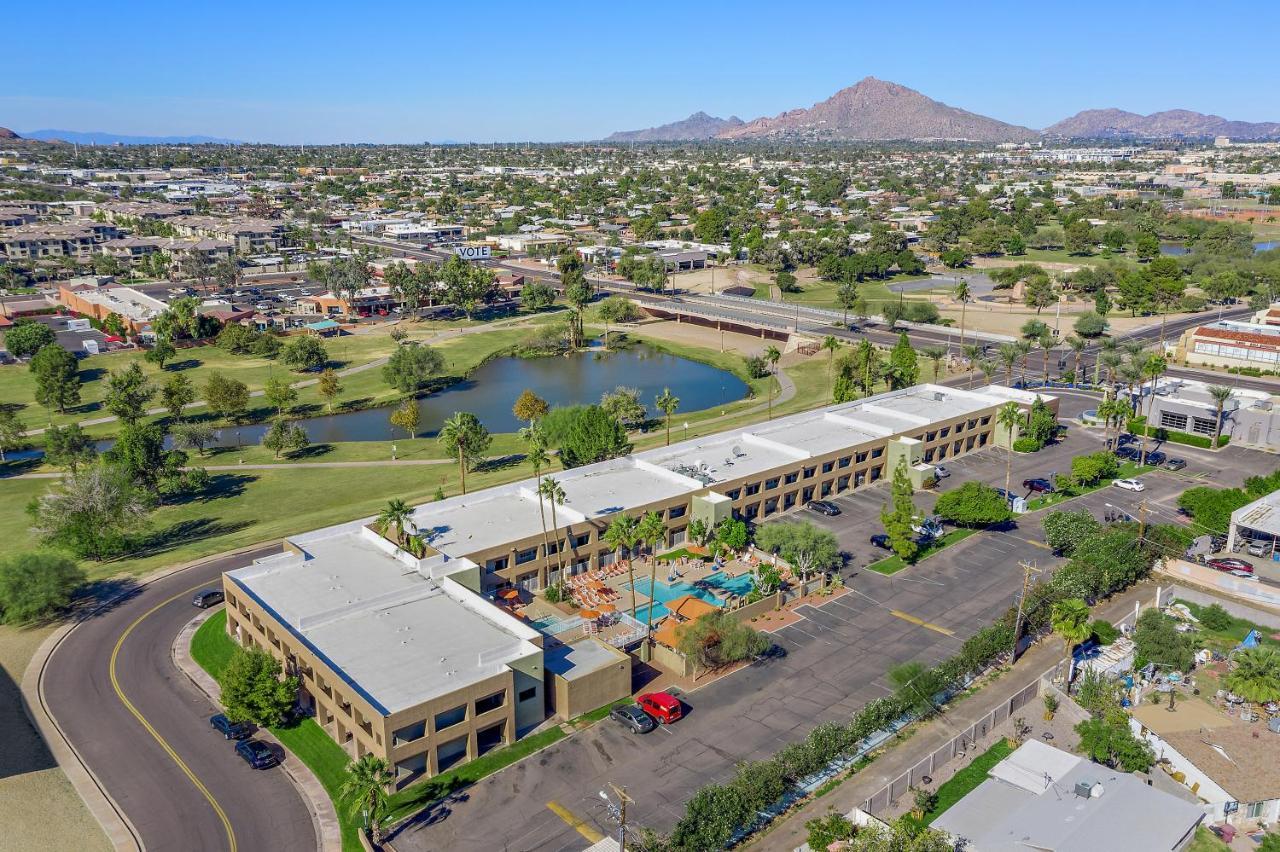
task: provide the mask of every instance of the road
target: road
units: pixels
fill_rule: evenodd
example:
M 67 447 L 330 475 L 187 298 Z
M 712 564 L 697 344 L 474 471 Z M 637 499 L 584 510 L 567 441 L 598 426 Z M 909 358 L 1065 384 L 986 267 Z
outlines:
M 196 614 L 189 600 L 194 590 L 219 584 L 220 574 L 279 547 L 273 545 L 248 554 L 218 558 L 138 588 L 137 593 L 80 622 L 55 649 L 41 675 L 41 692 L 47 710 L 94 776 L 128 818 L 146 850 L 231 850 L 313 850 L 316 846 L 315 831 L 307 808 L 281 768 L 252 771 L 206 720 L 218 710 L 175 668 L 170 651 L 178 632 Z

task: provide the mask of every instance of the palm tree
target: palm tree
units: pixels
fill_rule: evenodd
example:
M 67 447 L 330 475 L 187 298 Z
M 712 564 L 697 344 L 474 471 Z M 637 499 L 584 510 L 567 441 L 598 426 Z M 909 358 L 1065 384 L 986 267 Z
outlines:
M 541 588 L 546 588 L 546 565 L 549 549 L 547 531 L 545 505 L 542 499 L 542 483 L 541 470 L 549 464 L 550 460 L 546 450 L 545 440 L 540 429 L 534 425 L 520 429 L 520 436 L 529 446 L 525 456 L 534 469 L 537 499 L 541 525 L 544 557 L 541 564 L 539 582 Z
M 1064 641 L 1064 653 L 1068 664 L 1067 677 L 1070 673 L 1071 652 L 1074 646 L 1088 638 L 1091 633 L 1089 608 L 1085 601 L 1075 598 L 1059 600 L 1053 604 L 1050 616 L 1051 629 Z
M 959 345 L 963 351 L 965 344 L 965 326 L 966 308 L 967 302 L 971 300 L 971 294 L 966 279 L 960 278 L 953 291 L 953 296 L 961 305 L 960 333 Z
M 1224 409 L 1225 405 L 1232 395 L 1232 388 L 1225 386 L 1213 385 L 1208 387 L 1208 391 L 1214 401 L 1216 409 L 1215 430 L 1213 445 L 1214 450 L 1218 447 L 1222 429 Z
M 638 539 L 637 529 L 639 524 L 636 519 L 625 514 L 620 514 L 611 521 L 604 534 L 604 539 L 615 551 L 615 559 L 620 559 L 623 548 L 629 552 L 634 548 Z M 631 600 L 631 616 L 635 617 L 636 607 L 636 600 L 634 580 L 634 565 L 629 559 L 629 565 Z M 651 586 L 650 593 L 651 599 L 653 590 Z
M 776 381 L 776 366 L 781 356 L 780 352 L 775 346 L 771 345 L 763 352 L 763 358 L 770 366 L 771 373 Z M 768 392 L 768 418 L 772 420 L 772 409 L 773 383 L 771 381 Z
M 1162 356 L 1152 354 L 1141 369 L 1142 376 L 1151 380 L 1151 385 L 1147 403 L 1146 416 L 1143 432 L 1140 461 L 1140 465 L 1146 465 L 1147 441 L 1151 431 L 1150 416 L 1152 410 L 1158 378 L 1167 370 L 1167 360 Z
M 1029 357 L 1033 347 L 1031 342 L 1027 340 L 1020 340 L 1013 343 L 1013 345 L 1017 350 L 1022 361 L 1021 366 L 1021 378 L 1025 385 Z
M 1021 356 L 1021 352 L 1018 346 L 1014 343 L 1005 343 L 1000 345 L 997 356 L 1000 362 L 1005 367 L 1006 375 L 1006 385 L 1012 386 L 1013 382 L 1013 370 L 1018 360 Z
M 565 504 L 566 493 L 554 478 L 548 477 L 539 482 L 539 495 L 551 504 L 552 526 L 556 540 L 556 557 L 558 576 L 563 580 L 563 562 L 560 532 L 556 515 L 556 506 Z M 541 573 L 540 582 L 545 584 L 545 569 L 546 559 L 543 561 L 544 568 Z
M 1082 383 L 1082 379 L 1080 375 L 1080 360 L 1083 350 L 1088 346 L 1088 341 L 1074 334 L 1068 336 L 1063 340 L 1073 353 L 1073 370 L 1074 382 L 1078 384 Z
M 666 445 L 670 446 L 670 434 L 671 416 L 679 407 L 680 399 L 671 394 L 669 388 L 664 387 L 663 393 L 655 397 L 655 405 L 664 415 L 666 434 Z
M 1011 467 L 1015 432 L 1023 421 L 1023 415 L 1021 407 L 1016 402 L 1009 402 L 998 408 L 995 421 L 1007 431 L 1008 444 L 1007 449 L 1006 484 L 1005 488 L 1006 498 L 1011 494 Z
M 1114 387 L 1116 382 L 1118 370 L 1124 362 L 1123 357 L 1118 351 L 1107 351 L 1103 350 L 1099 355 L 1095 365 L 1095 383 L 1097 379 L 1098 368 L 1105 367 L 1107 371 L 1107 384 Z
M 865 337 L 857 344 L 857 356 L 864 367 L 863 388 L 865 394 L 869 395 L 873 387 L 873 374 L 878 366 L 878 349 Z
M 438 440 L 452 454 L 456 453 L 459 464 L 462 494 L 466 495 L 466 482 L 465 477 L 468 464 L 477 459 L 489 445 L 491 438 L 487 430 L 475 415 L 469 412 L 456 412 L 443 423 L 438 434 Z
M 932 363 L 935 383 L 939 380 L 941 365 L 947 354 L 946 348 L 939 346 L 924 347 L 920 350 L 921 354 L 930 359 Z
M 991 359 L 981 359 L 978 363 L 979 368 L 985 376 L 987 384 L 991 384 L 993 378 L 998 372 L 1000 368 L 1000 364 L 996 361 Z
M 1042 350 L 1043 354 L 1043 367 L 1042 386 L 1047 387 L 1048 382 L 1049 364 L 1050 353 L 1054 347 L 1055 342 L 1051 334 L 1046 329 L 1042 334 L 1038 336 L 1034 342 L 1035 346 Z
M 960 348 L 963 357 L 966 361 L 971 371 L 974 366 L 977 365 L 983 354 L 983 346 L 972 344 L 963 344 Z M 972 374 L 969 380 L 968 387 L 972 387 L 973 379 Z
M 412 510 L 403 500 L 394 499 L 389 501 L 386 507 L 378 516 L 375 523 L 380 532 L 384 535 L 393 528 L 395 529 L 395 540 L 397 544 L 403 546 L 406 532 L 412 531 L 413 524 L 411 520 Z
M 1280 700 L 1280 651 L 1268 646 L 1260 646 L 1241 650 L 1232 656 L 1234 667 L 1225 677 L 1225 684 L 1232 692 L 1250 702 L 1260 704 Z
M 1104 422 L 1104 438 L 1109 439 L 1111 424 L 1115 423 L 1118 434 L 1124 420 L 1132 411 L 1129 405 L 1112 395 L 1108 395 L 1098 407 L 1098 415 Z
M 385 761 L 372 754 L 366 754 L 357 761 L 349 763 L 340 790 L 340 799 L 348 804 L 350 817 L 361 822 L 370 833 L 374 844 L 381 843 L 382 823 L 388 804 L 387 788 L 396 778 Z
M 650 511 L 643 516 L 637 525 L 636 534 L 638 539 L 645 544 L 649 551 L 650 563 L 650 587 L 651 597 L 656 581 L 656 546 L 658 542 L 664 540 L 667 532 L 666 525 L 660 513 L 655 511 Z M 646 623 L 646 630 L 650 635 L 652 630 L 652 605 L 647 610 Z
M 828 335 L 824 337 L 820 347 L 828 352 L 828 367 L 829 389 L 834 402 L 834 355 L 841 346 L 840 340 L 833 335 Z

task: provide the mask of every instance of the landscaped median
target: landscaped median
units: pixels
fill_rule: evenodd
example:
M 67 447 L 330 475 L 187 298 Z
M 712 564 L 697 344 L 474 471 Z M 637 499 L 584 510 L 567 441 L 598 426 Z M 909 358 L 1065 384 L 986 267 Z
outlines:
M 1130 460 L 1119 465 L 1114 475 L 1109 475 L 1090 485 L 1075 485 L 1065 488 L 1059 488 L 1053 492 L 1028 501 L 1027 506 L 1029 512 L 1038 511 L 1094 492 L 1110 486 L 1115 479 L 1131 478 L 1157 469 L 1155 465 L 1142 465 Z
M 982 528 L 961 527 L 952 530 L 941 537 L 933 540 L 919 551 L 914 561 L 909 563 L 896 554 L 892 555 L 867 566 L 867 569 L 883 575 L 890 576 L 912 565 L 917 564 L 935 553 L 976 533 L 981 532 Z

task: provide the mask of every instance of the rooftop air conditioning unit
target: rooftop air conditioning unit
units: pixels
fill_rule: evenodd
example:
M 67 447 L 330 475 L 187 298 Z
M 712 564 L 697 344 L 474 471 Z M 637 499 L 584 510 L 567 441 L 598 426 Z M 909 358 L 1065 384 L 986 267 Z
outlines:
M 940 402 L 944 401 L 946 398 L 946 393 L 940 392 L 934 392 L 934 400 Z

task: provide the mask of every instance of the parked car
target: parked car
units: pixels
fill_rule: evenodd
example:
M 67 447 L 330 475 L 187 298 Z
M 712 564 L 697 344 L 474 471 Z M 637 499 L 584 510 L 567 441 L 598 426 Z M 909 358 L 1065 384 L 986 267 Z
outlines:
M 825 516 L 832 517 L 840 515 L 841 511 L 834 503 L 824 500 L 811 500 L 806 504 L 806 508 L 820 513 Z
M 278 761 L 275 754 L 266 743 L 258 740 L 242 740 L 236 744 L 235 750 L 253 769 L 266 769 L 276 765 Z
M 1262 557 L 1268 555 L 1269 543 L 1261 539 L 1254 539 L 1248 544 L 1247 551 L 1251 556 Z
M 211 727 L 223 734 L 224 738 L 230 740 L 243 740 L 250 736 L 253 728 L 248 723 L 231 721 L 223 714 L 216 714 L 209 719 Z
M 636 699 L 639 707 L 661 724 L 670 724 L 680 719 L 683 714 L 683 707 L 679 700 L 666 691 L 642 694 Z
M 213 589 L 205 589 L 195 593 L 192 599 L 192 605 L 198 608 L 208 608 L 216 605 L 222 603 L 224 599 L 224 595 L 221 590 Z
M 1177 471 L 1185 469 L 1187 464 L 1185 460 L 1178 458 L 1171 458 L 1166 462 L 1164 466 L 1166 470 Z
M 1145 485 L 1137 479 L 1129 478 L 1113 480 L 1112 485 L 1123 489 L 1135 492 L 1141 492 L 1145 490 Z
M 642 734 L 652 731 L 656 726 L 655 719 L 637 705 L 630 704 L 616 707 L 611 710 L 609 714 L 611 718 L 629 728 L 633 733 Z
M 1256 575 L 1245 571 L 1233 569 L 1227 572 L 1230 575 L 1241 579 L 1258 580 L 1260 579 Z
M 1160 466 L 1166 463 L 1167 457 L 1165 453 L 1158 451 L 1149 451 L 1146 455 L 1146 463 L 1152 465 Z
M 1005 499 L 1008 503 L 1012 504 L 1015 499 L 1016 495 L 1013 494 L 1000 487 L 994 489 L 997 494 Z
M 1221 571 L 1227 572 L 1234 571 L 1241 571 L 1252 574 L 1254 569 L 1252 564 L 1244 560 L 1229 557 L 1227 558 L 1215 559 L 1208 562 L 1209 566 Z
M 1032 478 L 1023 481 L 1022 486 L 1030 492 L 1041 493 L 1051 493 L 1055 490 L 1053 485 L 1048 479 L 1042 478 Z
M 881 533 L 870 536 L 870 543 L 876 547 L 888 550 L 892 549 L 889 537 L 887 534 Z
M 1130 433 L 1121 433 L 1117 440 L 1117 446 L 1123 446 L 1137 441 L 1137 437 Z
M 1137 460 L 1140 456 L 1140 450 L 1132 446 L 1120 446 L 1115 449 L 1114 453 L 1117 457 L 1128 460 Z
M 949 470 L 945 465 L 939 464 L 934 467 L 934 473 L 936 478 L 941 479 L 949 477 L 951 475 Z

